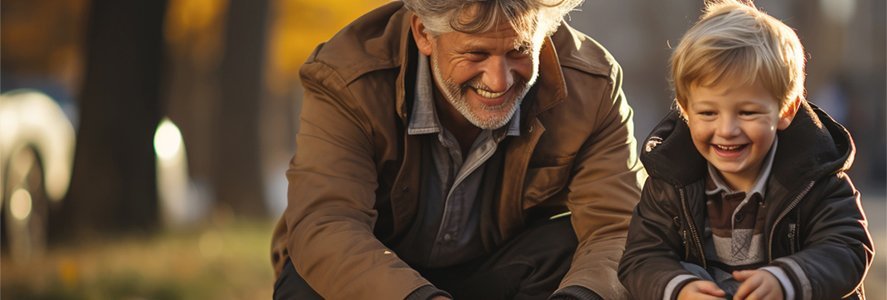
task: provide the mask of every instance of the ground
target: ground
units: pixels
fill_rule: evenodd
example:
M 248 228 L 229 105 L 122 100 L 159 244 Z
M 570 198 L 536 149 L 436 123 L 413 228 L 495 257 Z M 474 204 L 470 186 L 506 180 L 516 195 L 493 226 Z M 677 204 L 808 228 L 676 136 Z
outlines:
M 270 263 L 270 235 L 273 225 L 272 221 L 258 222 L 233 221 L 177 232 L 161 233 L 151 237 L 119 239 L 94 245 L 70 245 L 51 250 L 43 259 L 25 264 L 13 263 L 3 259 L 0 298 L 7 299 L 271 299 L 274 275 Z
M 272 295 L 273 279 L 269 250 L 273 221 L 233 221 L 227 217 L 209 224 L 185 230 L 162 232 L 149 237 L 131 237 L 98 243 L 85 241 L 80 245 L 68 245 L 51 250 L 44 258 L 24 264 L 10 262 L 4 257 L 0 263 L 2 274 L 0 278 L 0 298 L 11 299 L 270 299 Z M 878 250 L 887 244 L 887 207 L 884 192 L 867 194 L 863 192 L 863 204 L 869 218 L 871 232 Z M 879 250 L 866 280 L 867 299 L 887 300 L 887 252 Z

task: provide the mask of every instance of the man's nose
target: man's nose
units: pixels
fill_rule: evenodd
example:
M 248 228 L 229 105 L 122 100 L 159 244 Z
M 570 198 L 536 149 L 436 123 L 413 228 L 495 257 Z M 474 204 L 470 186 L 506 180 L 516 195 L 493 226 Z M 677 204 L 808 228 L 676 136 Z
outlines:
M 491 56 L 488 60 L 484 70 L 483 83 L 493 92 L 502 92 L 507 90 L 513 84 L 514 76 L 507 58 L 500 56 Z

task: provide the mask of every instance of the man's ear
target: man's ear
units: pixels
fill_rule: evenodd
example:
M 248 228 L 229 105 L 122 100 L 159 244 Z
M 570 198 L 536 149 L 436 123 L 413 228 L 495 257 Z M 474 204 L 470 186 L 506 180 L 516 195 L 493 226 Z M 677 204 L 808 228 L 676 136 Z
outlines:
M 413 37 L 416 42 L 417 46 L 419 50 L 423 55 L 430 56 L 432 51 L 432 47 L 431 38 L 430 34 L 425 31 L 425 27 L 423 23 L 419 17 L 415 15 L 412 15 L 411 20 L 411 29 Z
M 799 96 L 792 101 L 786 104 L 787 105 L 780 114 L 777 126 L 777 130 L 783 130 L 787 128 L 791 123 L 798 111 L 802 100 L 800 96 Z

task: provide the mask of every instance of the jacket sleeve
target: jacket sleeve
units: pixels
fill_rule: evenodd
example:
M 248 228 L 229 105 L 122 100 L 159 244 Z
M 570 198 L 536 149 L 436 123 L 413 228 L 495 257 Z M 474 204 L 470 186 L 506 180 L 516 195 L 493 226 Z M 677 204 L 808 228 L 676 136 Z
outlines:
M 377 215 L 374 206 L 378 174 L 373 160 L 372 133 L 367 117 L 360 108 L 341 77 L 321 62 L 309 62 L 300 70 L 305 90 L 301 115 L 300 131 L 297 136 L 297 151 L 287 172 L 288 182 L 288 205 L 284 213 L 287 235 L 287 250 L 295 268 L 311 287 L 326 299 L 403 299 L 415 290 L 430 284 L 373 236 L 373 228 Z
M 683 254 L 686 250 L 685 240 L 681 236 L 680 214 L 679 199 L 673 187 L 666 183 L 650 178 L 646 183 L 642 192 L 641 199 L 634 211 L 629 229 L 625 252 L 619 264 L 619 278 L 631 294 L 633 299 L 664 299 L 666 288 L 670 281 L 680 275 L 693 275 L 685 270 L 680 263 L 683 259 Z
M 802 238 L 800 251 L 792 255 L 776 259 L 772 263 L 782 268 L 789 276 L 798 299 L 839 299 L 851 294 L 862 284 L 862 280 L 872 262 L 874 250 L 866 219 L 860 203 L 859 193 L 853 186 L 849 178 L 843 172 L 815 183 L 826 187 L 822 192 L 812 192 L 803 201 L 813 201 L 815 205 L 802 204 L 800 234 Z
M 567 204 L 572 214 L 571 219 L 579 243 L 570 268 L 560 285 L 561 289 L 575 285 L 586 287 L 605 299 L 622 299 L 627 297 L 627 293 L 618 280 L 616 273 L 617 264 L 623 252 L 631 211 L 639 199 L 643 174 L 641 164 L 637 161 L 636 142 L 633 135 L 632 110 L 626 101 L 621 88 L 621 71 L 618 65 L 614 65 L 608 88 L 603 89 L 594 125 L 597 129 L 584 143 L 577 154 L 573 178 L 568 187 L 569 191 Z

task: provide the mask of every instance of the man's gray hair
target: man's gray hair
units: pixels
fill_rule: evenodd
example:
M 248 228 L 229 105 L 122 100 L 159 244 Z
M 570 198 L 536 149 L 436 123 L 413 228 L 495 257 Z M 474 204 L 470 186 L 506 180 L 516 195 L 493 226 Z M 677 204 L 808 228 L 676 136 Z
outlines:
M 403 0 L 406 7 L 417 15 L 421 19 L 429 34 L 436 35 L 443 33 L 455 31 L 466 33 L 476 33 L 485 32 L 492 29 L 504 20 L 510 23 L 513 28 L 523 40 L 535 40 L 553 33 L 561 22 L 566 14 L 581 4 L 584 0 Z

